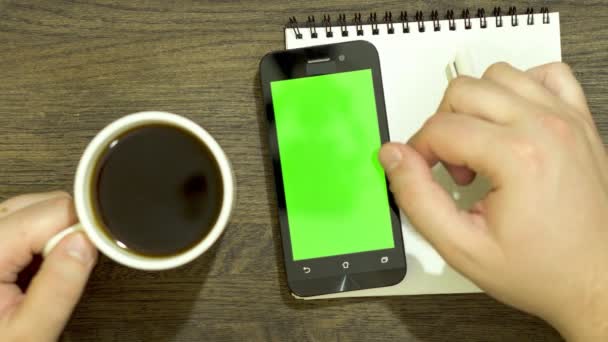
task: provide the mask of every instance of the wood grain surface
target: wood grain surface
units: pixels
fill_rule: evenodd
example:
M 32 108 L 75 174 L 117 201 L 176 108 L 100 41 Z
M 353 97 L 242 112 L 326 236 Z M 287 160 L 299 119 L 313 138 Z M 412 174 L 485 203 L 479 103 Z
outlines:
M 0 200 L 22 193 L 58 189 L 71 190 L 76 165 L 87 142 L 106 124 L 128 113 L 144 110 L 165 110 L 190 117 L 214 135 L 232 160 L 238 183 L 238 201 L 233 219 L 221 241 L 209 253 L 187 266 L 171 271 L 152 273 L 130 270 L 102 257 L 62 339 L 68 341 L 560 341 L 559 334 L 539 320 L 505 306 L 482 294 L 300 302 L 289 297 L 279 251 L 277 216 L 264 129 L 257 63 L 266 52 L 284 48 L 283 26 L 289 15 L 296 15 L 302 22 L 309 13 L 314 15 L 378 11 L 423 11 L 470 8 L 517 5 L 520 12 L 532 2 L 434 1 L 372 1 L 340 0 L 274 1 L 254 0 L 175 1 L 147 0 L 117 1 L 0 1 Z M 584 87 L 603 138 L 608 139 L 608 7 L 604 1 L 573 1 L 540 1 L 534 6 L 549 6 L 552 11 L 561 11 L 563 59 L 570 64 Z

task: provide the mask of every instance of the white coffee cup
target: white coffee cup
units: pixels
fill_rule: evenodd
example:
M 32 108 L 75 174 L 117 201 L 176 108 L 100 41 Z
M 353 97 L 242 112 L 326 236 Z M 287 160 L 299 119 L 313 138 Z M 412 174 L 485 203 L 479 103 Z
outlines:
M 43 249 L 43 255 L 47 255 L 64 237 L 76 231 L 83 231 L 97 248 L 104 254 L 118 263 L 133 268 L 143 270 L 162 270 L 178 267 L 191 261 L 207 251 L 218 239 L 227 226 L 233 207 L 235 199 L 235 187 L 233 173 L 228 159 L 221 147 L 209 133 L 192 121 L 183 117 L 170 113 L 154 111 L 146 111 L 133 114 L 123 117 L 113 122 L 100 131 L 89 144 L 80 160 L 75 177 L 74 190 L 74 201 L 79 223 L 62 231 L 49 240 Z M 161 124 L 178 127 L 196 136 L 212 153 L 219 166 L 223 183 L 223 197 L 220 212 L 217 220 L 204 239 L 194 246 L 180 254 L 164 257 L 148 257 L 133 253 L 127 249 L 121 247 L 105 233 L 94 218 L 91 185 L 94 180 L 94 169 L 97 162 L 109 145 L 125 132 L 144 125 Z

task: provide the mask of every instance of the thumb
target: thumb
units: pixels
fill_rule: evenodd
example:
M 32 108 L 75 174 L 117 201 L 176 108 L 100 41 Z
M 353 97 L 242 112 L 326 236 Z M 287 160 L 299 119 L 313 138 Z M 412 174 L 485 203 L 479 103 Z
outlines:
M 36 328 L 31 330 L 33 334 L 37 335 L 35 340 L 58 339 L 73 310 L 81 296 L 91 271 L 95 264 L 97 257 L 97 251 L 83 233 L 78 232 L 69 235 L 60 242 L 45 259 L 39 271 L 32 281 L 16 314 L 16 318 L 19 322 Z
M 431 168 L 423 157 L 413 148 L 407 144 L 389 143 L 380 148 L 379 159 L 385 170 L 389 180 L 391 189 L 398 205 L 405 213 L 412 224 L 437 250 L 451 266 L 472 277 L 478 268 L 476 262 L 478 253 L 488 244 L 489 238 L 479 219 L 468 212 L 459 210 L 450 196 L 432 177 Z

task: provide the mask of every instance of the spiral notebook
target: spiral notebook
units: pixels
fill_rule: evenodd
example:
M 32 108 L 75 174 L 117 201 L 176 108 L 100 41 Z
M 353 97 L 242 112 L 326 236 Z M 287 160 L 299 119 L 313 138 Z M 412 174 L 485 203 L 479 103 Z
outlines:
M 481 76 L 486 68 L 495 62 L 505 61 L 521 69 L 527 69 L 538 65 L 561 60 L 559 13 L 551 13 L 544 7 L 537 14 L 530 8 L 523 14 L 518 15 L 515 7 L 510 7 L 508 13 L 502 14 L 499 8 L 495 8 L 491 17 L 486 17 L 485 10 L 479 9 L 473 17 L 467 9 L 457 19 L 453 10 L 449 10 L 441 20 L 438 11 L 431 11 L 428 22 L 424 20 L 425 13 L 417 12 L 411 19 L 405 11 L 396 16 L 387 11 L 381 19 L 374 13 L 365 18 L 357 14 L 351 19 L 342 14 L 335 22 L 326 14 L 319 24 L 311 15 L 304 24 L 300 24 L 295 17 L 290 18 L 285 30 L 286 49 L 290 49 L 356 40 L 365 40 L 374 44 L 379 53 L 391 141 L 406 141 L 436 109 L 448 83 L 445 72 L 447 64 L 452 61 L 459 50 L 465 49 L 471 58 L 472 76 Z M 450 267 L 433 248 L 412 227 L 402 214 L 404 239 L 408 269 L 405 279 L 395 286 L 314 297 L 319 298 L 432 294 L 480 292 L 477 287 Z M 438 166 L 433 171 L 436 178 L 453 196 L 460 207 L 466 208 L 484 195 L 488 188 L 483 179 L 479 179 L 469 186 L 461 187 L 455 184 L 444 169 Z

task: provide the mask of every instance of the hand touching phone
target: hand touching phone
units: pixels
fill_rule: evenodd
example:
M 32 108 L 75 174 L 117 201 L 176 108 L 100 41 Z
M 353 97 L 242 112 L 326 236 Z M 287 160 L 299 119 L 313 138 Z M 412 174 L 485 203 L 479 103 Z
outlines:
M 604 147 L 596 128 L 582 89 L 568 67 L 561 63 L 548 64 L 523 72 L 503 62 L 490 67 L 481 78 L 459 77 L 451 82 L 437 111 L 407 144 L 387 143 L 380 152 L 380 159 L 387 173 L 397 201 L 414 225 L 452 266 L 467 276 L 489 294 L 506 303 L 543 318 L 558 329 L 566 339 L 575 341 L 608 339 L 608 164 Z M 490 193 L 467 211 L 458 210 L 451 198 L 431 177 L 431 167 L 438 162 L 445 164 L 455 181 L 461 184 L 470 183 L 477 173 L 487 176 L 493 185 Z

